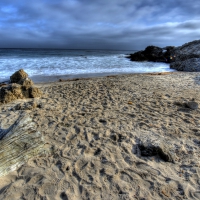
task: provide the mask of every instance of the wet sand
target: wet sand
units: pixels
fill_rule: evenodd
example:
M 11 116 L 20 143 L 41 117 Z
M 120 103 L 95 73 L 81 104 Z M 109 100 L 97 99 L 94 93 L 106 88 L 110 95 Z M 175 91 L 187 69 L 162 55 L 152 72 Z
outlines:
M 91 73 L 89 74 L 81 74 L 63 75 L 47 76 L 34 76 L 30 77 L 34 82 L 35 83 L 45 83 L 56 82 L 60 80 L 60 79 L 63 80 L 75 79 L 88 78 L 96 78 L 108 76 L 119 75 L 119 73 Z
M 106 199 L 138 199 L 142 200 L 163 199 L 200 199 L 200 110 L 188 108 L 187 103 L 193 100 L 200 105 L 200 73 L 187 73 L 175 72 L 173 73 L 158 73 L 125 75 L 93 78 L 49 83 L 37 84 L 43 93 L 43 97 L 34 99 L 18 100 L 0 107 L 0 127 L 6 129 L 18 119 L 22 114 L 28 114 L 37 125 L 37 130 L 43 134 L 46 142 L 46 148 L 52 150 L 48 153 L 38 156 L 30 160 L 17 170 L 12 172 L 5 176 L 0 178 L 0 199 L 67 199 L 71 200 L 84 199 Z M 140 143 L 157 145 L 172 156 L 173 161 L 166 162 L 160 154 L 144 156 L 140 147 Z

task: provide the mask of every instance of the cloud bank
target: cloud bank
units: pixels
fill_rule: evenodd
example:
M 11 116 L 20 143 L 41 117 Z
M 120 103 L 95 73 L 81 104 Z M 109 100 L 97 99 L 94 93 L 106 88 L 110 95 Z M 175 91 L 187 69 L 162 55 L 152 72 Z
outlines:
M 193 0 L 193 2 L 178 0 L 170 0 L 166 1 L 160 0 L 122 0 L 114 0 L 110 1 L 100 0 L 91 1 L 87 0 L 31 0 L 27 1 L 21 0 L 1 0 L 0 5 L 0 48 L 55 48 L 78 49 L 118 49 L 137 50 L 142 49 L 149 45 L 166 46 L 171 45 L 178 46 L 182 44 L 196 39 L 200 39 L 200 0 Z

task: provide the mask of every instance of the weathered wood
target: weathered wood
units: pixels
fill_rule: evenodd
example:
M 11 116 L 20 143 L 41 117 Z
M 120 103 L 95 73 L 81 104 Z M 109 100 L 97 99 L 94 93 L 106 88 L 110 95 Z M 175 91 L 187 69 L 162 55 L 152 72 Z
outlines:
M 25 116 L 20 117 L 11 127 L 6 130 L 0 129 L 0 177 L 5 175 L 12 171 L 16 170 L 18 168 L 24 164 L 29 159 L 43 152 L 44 140 L 41 133 L 36 130 L 36 125 L 32 120 L 29 115 L 25 115 Z

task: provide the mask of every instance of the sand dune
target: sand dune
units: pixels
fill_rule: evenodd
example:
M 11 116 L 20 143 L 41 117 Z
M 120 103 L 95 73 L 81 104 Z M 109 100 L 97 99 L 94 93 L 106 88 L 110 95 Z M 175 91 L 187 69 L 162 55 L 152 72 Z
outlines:
M 46 143 L 46 149 L 50 150 L 29 161 L 17 170 L 12 172 L 5 176 L 0 178 L 0 199 L 63 199 L 73 200 L 82 199 L 95 200 L 102 199 L 109 200 L 136 199 L 141 200 L 164 199 L 200 199 L 200 109 L 192 109 L 187 106 L 189 101 L 200 104 L 200 73 L 178 73 L 154 74 L 143 74 L 127 75 L 61 82 L 36 85 L 43 91 L 43 97 L 35 99 L 19 100 L 0 107 L 0 128 L 8 128 L 20 116 L 27 113 L 37 125 L 38 129 L 44 136 Z M 140 144 L 148 144 L 161 147 L 164 152 L 172 158 L 169 162 L 165 161 L 161 154 L 153 154 L 150 149 L 144 149 L 153 155 L 144 156 Z

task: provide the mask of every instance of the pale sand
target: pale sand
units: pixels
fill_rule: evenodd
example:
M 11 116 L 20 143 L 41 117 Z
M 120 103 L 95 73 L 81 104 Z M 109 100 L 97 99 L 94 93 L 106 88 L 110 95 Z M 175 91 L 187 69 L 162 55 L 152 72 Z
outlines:
M 39 156 L 29 161 L 19 169 L 0 179 L 0 199 L 43 199 L 94 200 L 103 199 L 107 200 L 130 199 L 150 200 L 155 199 L 200 199 L 200 109 L 194 110 L 181 106 L 182 103 L 187 102 L 193 99 L 200 105 L 200 73 L 167 73 L 162 75 L 144 74 L 128 75 L 62 82 L 43 84 L 36 84 L 44 93 L 42 98 L 35 99 L 19 100 L 0 107 L 0 128 L 8 128 L 21 114 L 28 113 L 38 125 L 38 129 L 45 137 L 47 147 L 53 147 L 51 154 Z M 137 144 L 141 141 L 149 141 L 153 143 L 165 143 L 175 157 L 175 163 L 165 162 L 157 156 L 143 157 L 137 150 Z

